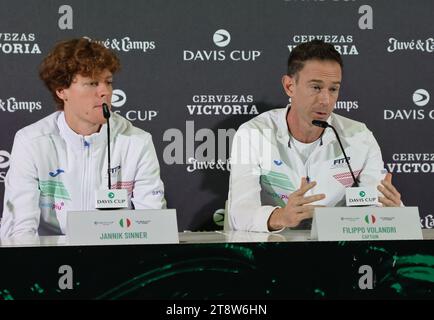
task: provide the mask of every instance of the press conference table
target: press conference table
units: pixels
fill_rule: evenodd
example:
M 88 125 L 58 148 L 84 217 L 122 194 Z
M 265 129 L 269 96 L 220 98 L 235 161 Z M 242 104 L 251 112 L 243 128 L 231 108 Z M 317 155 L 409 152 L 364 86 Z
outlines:
M 0 242 L 0 299 L 215 299 L 251 299 L 332 298 L 399 298 L 434 298 L 434 229 L 424 229 L 423 234 L 424 240 L 400 241 L 367 241 L 321 242 L 309 240 L 309 231 L 288 230 L 280 233 L 224 232 L 184 232 L 179 234 L 180 244 L 88 246 L 69 246 L 65 237 L 43 237 L 4 241 Z M 364 275 L 362 266 L 370 266 L 374 275 L 373 289 L 361 289 L 359 279 Z M 58 283 L 64 283 L 67 269 L 70 289 Z

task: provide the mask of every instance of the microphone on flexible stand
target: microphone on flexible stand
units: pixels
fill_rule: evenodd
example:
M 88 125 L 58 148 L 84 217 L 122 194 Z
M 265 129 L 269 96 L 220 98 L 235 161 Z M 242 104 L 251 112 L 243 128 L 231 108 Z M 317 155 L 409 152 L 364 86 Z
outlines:
M 359 182 L 357 178 L 355 176 L 353 172 L 347 156 L 344 149 L 339 136 L 335 128 L 327 122 L 325 121 L 317 120 L 313 120 L 312 123 L 314 125 L 325 129 L 328 127 L 330 127 L 334 132 L 339 143 L 341 149 L 344 155 L 345 160 L 352 176 L 354 182 L 353 186 L 355 187 L 359 187 Z
M 104 117 L 107 121 L 107 143 L 108 163 L 108 167 L 107 171 L 108 175 L 108 188 L 110 191 L 111 187 L 111 162 L 110 139 L 110 124 L 109 119 L 111 114 L 110 113 L 109 106 L 105 103 L 102 104 L 103 114 Z
M 104 209 L 111 209 L 128 208 L 128 202 L 129 204 L 127 189 L 111 189 L 111 162 L 110 139 L 110 123 L 109 119 L 111 115 L 108 105 L 106 103 L 102 103 L 103 116 L 107 121 L 107 152 L 108 166 L 107 170 L 108 178 L 108 190 L 97 190 L 95 194 L 95 208 L 103 210 Z

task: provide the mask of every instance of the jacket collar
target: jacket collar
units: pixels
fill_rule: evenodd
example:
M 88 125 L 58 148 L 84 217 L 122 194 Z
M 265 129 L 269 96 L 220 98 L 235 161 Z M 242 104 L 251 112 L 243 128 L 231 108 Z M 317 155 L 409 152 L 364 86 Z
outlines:
M 87 136 L 80 135 L 74 132 L 69 126 L 66 121 L 65 117 L 64 112 L 60 112 L 59 117 L 58 115 L 57 123 L 61 137 L 66 141 L 67 145 L 72 147 L 75 149 L 83 148 L 87 146 L 97 146 L 107 144 L 106 139 L 107 135 L 106 128 L 106 124 L 102 125 L 100 131 L 91 135 Z
M 279 109 L 276 116 L 277 116 L 276 123 L 277 121 L 277 135 L 279 139 L 284 143 L 290 145 L 290 139 L 293 138 L 289 131 L 287 120 L 287 115 L 292 105 L 289 104 L 284 108 Z M 321 145 L 325 145 L 335 140 L 336 140 L 335 134 L 331 131 L 333 130 L 329 128 L 330 129 L 326 129 L 321 137 Z M 332 125 L 335 121 L 335 117 L 333 113 L 329 117 L 326 122 Z

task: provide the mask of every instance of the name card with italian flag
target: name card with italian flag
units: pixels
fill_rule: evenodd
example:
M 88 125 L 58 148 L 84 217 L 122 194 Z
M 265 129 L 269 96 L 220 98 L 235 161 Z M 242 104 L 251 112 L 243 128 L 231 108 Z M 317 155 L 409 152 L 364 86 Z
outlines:
M 419 215 L 417 207 L 360 207 L 334 207 L 330 208 L 315 208 L 312 226 L 311 235 L 312 240 L 326 241 L 377 240 L 419 240 L 423 239 Z
M 67 235 L 68 244 L 75 245 L 104 245 L 147 244 L 160 244 L 179 243 L 177 224 L 176 209 L 152 210 L 122 210 L 95 211 L 71 211 L 67 213 Z

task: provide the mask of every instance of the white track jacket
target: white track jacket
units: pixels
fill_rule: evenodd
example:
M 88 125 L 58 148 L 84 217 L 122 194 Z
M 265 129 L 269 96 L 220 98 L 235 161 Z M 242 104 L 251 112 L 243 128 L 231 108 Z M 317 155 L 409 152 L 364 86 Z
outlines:
M 302 177 L 307 177 L 311 181 L 316 181 L 317 185 L 305 195 L 325 193 L 325 199 L 312 203 L 317 205 L 334 206 L 345 206 L 345 188 L 353 185 L 353 180 L 338 142 L 332 129 L 327 128 L 321 137 L 321 141 L 304 164 L 291 145 L 291 139 L 286 120 L 288 108 L 275 109 L 264 113 L 241 125 L 233 140 L 231 158 L 231 168 L 228 201 L 229 224 L 232 229 L 240 230 L 264 232 L 268 231 L 267 224 L 269 217 L 275 208 L 284 207 L 290 194 L 300 187 Z M 376 187 L 385 176 L 384 164 L 379 146 L 371 131 L 362 123 L 332 113 L 327 122 L 335 127 L 339 135 L 355 176 L 359 178 L 360 186 L 371 186 Z
M 33 124 L 18 131 L 15 137 L 10 160 L 10 167 L 5 180 L 4 208 L 0 232 L 1 237 L 8 237 L 26 234 L 52 235 L 65 234 L 66 224 L 67 211 L 95 210 L 95 191 L 108 188 L 106 124 L 102 126 L 100 132 L 87 136 L 78 135 L 67 125 L 63 112 L 58 111 Z M 160 169 L 151 134 L 133 126 L 130 122 L 119 115 L 112 113 L 110 118 L 111 132 L 111 187 L 117 189 L 128 189 L 129 208 L 144 209 L 158 209 L 165 208 L 164 187 L 160 177 Z

